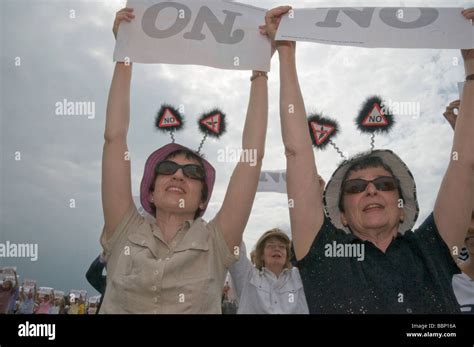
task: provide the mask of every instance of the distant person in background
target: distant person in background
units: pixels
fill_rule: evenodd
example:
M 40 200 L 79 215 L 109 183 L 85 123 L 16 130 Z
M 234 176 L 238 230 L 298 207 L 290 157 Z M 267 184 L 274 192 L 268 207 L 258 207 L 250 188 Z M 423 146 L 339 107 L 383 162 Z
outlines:
M 245 245 L 242 241 L 239 260 L 229 268 L 233 284 L 239 301 L 238 314 L 309 314 L 301 279 L 298 269 L 290 264 L 291 253 L 290 246 L 290 241 L 287 235 L 279 229 L 275 228 L 264 233 L 257 242 L 254 258 L 255 264 L 254 267 L 246 255 Z
M 50 312 L 50 308 L 53 304 L 54 306 L 54 294 L 52 291 L 50 296 L 50 294 L 43 295 L 45 296 L 43 298 L 38 300 L 39 303 L 37 309 L 36 314 L 49 314 Z
M 20 305 L 17 314 L 33 314 L 36 302 L 35 303 L 36 291 L 36 284 L 33 289 L 30 288 L 27 295 L 26 296 L 24 292 L 24 288 L 23 286 L 20 292 Z
M 471 224 L 465 239 L 465 246 L 469 255 L 467 259 L 464 261 L 459 260 L 457 263 L 462 272 L 461 274 L 455 274 L 452 281 L 453 289 L 460 307 L 461 313 L 467 313 L 474 314 L 474 261 L 472 260 L 474 256 L 474 210 L 471 217 Z M 448 105 L 443 115 L 454 130 L 455 128 L 457 116 L 460 105 L 460 100 L 455 100 Z
M 236 314 L 237 312 L 237 304 L 235 300 L 236 299 L 232 297 L 231 292 L 231 287 L 229 283 L 229 281 L 226 281 L 223 289 L 222 296 L 222 314 Z
M 79 299 L 77 298 L 71 298 L 70 301 L 70 305 L 69 309 L 67 313 L 70 314 L 79 314 Z
M 9 302 L 8 307 L 7 313 L 10 314 L 15 314 L 15 313 L 17 309 L 17 301 L 19 298 L 19 287 L 17 286 L 14 291 L 12 296 L 11 297 Z
M 92 263 L 89 268 L 86 274 L 86 278 L 93 288 L 97 290 L 101 295 L 100 299 L 97 305 L 96 313 L 98 313 L 100 309 L 106 289 L 106 284 L 107 276 L 103 275 L 103 271 L 106 266 L 106 262 L 102 252 Z
M 85 300 L 82 296 L 82 294 L 79 299 L 79 301 L 78 314 L 82 314 L 81 315 L 86 313 L 85 306 Z
M 67 314 L 66 305 L 66 301 L 64 296 L 63 295 L 60 299 L 60 303 L 59 312 L 60 315 Z
M 61 312 L 64 312 L 64 298 L 62 297 L 58 297 L 54 296 L 53 305 L 51 305 L 49 310 L 49 314 L 61 314 Z
M 95 314 L 99 313 L 96 311 L 98 311 L 97 307 L 98 303 L 96 302 L 89 302 L 89 304 L 87 308 L 87 314 Z
M 7 314 L 9 309 L 11 300 L 15 295 L 18 285 L 18 280 L 16 271 L 13 271 L 15 278 L 15 282 L 14 286 L 12 281 L 8 279 L 4 281 L 2 285 L 0 287 L 0 314 Z M 5 272 L 2 270 L 0 270 L 0 274 L 1 273 Z
M 227 300 L 228 302 L 229 298 L 229 294 L 230 288 L 229 283 L 227 280 L 223 288 L 222 299 L 223 302 Z

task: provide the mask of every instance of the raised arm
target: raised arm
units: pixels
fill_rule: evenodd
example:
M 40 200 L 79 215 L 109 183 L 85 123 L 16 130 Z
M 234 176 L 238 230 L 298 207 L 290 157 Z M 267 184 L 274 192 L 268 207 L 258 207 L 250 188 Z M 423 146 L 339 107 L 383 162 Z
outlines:
M 454 137 L 449 166 L 442 182 L 437 198 L 434 210 L 434 217 L 441 236 L 452 252 L 459 252 L 464 243 L 465 236 L 470 224 L 474 194 L 474 184 L 473 180 L 474 170 L 474 80 L 470 80 L 465 83 L 458 116 L 457 115 Z M 461 51 L 464 61 L 466 76 L 474 74 L 474 49 Z M 464 17 L 469 20 L 474 20 L 474 8 L 463 11 Z
M 322 199 L 320 192 L 320 182 L 318 177 L 314 154 L 308 128 L 306 111 L 297 76 L 295 56 L 295 49 L 296 43 L 291 41 L 275 41 L 280 61 L 280 114 L 283 140 L 287 162 L 287 186 L 292 236 L 296 258 L 301 259 L 308 253 L 309 249 L 322 225 L 324 219 Z M 269 11 L 266 16 L 266 32 L 273 40 L 282 15 L 289 11 L 290 6 L 282 6 Z
M 259 72 L 253 71 L 253 81 L 251 81 L 250 96 L 242 139 L 242 154 L 241 159 L 236 166 L 230 180 L 222 206 L 216 217 L 216 221 L 231 252 L 235 252 L 235 247 L 239 247 L 242 240 L 242 236 L 249 217 L 254 200 L 260 175 L 264 152 L 268 113 L 268 96 L 267 79 L 264 75 L 258 76 Z
M 240 256 L 238 261 L 233 264 L 229 268 L 229 272 L 231 276 L 233 285 L 238 298 L 240 300 L 245 283 L 249 282 L 249 277 L 252 270 L 253 266 L 246 253 L 246 247 L 244 242 L 242 241 L 240 248 Z
M 106 115 L 106 120 L 102 164 L 102 200 L 105 225 L 104 227 L 106 240 L 110 238 L 129 207 L 133 203 L 131 185 L 131 172 L 129 156 L 127 144 L 127 136 L 129 124 L 130 102 L 130 88 L 132 69 L 132 64 L 126 65 L 125 63 L 117 62 L 115 68 L 113 77 L 109 93 Z M 129 21 L 133 18 L 131 13 L 131 9 L 123 9 L 117 12 L 113 30 L 116 37 L 119 24 L 123 20 Z
M 16 271 L 12 271 L 14 272 L 15 279 L 15 283 L 14 287 L 15 289 L 18 288 L 19 283 L 18 282 L 18 278 L 17 273 Z

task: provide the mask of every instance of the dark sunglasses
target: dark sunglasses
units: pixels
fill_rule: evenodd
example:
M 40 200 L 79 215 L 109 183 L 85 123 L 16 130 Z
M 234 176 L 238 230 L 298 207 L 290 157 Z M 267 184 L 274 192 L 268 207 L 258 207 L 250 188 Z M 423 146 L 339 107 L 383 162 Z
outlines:
M 345 181 L 343 185 L 343 189 L 344 193 L 349 194 L 355 194 L 360 193 L 365 191 L 369 183 L 373 183 L 377 190 L 382 191 L 392 191 L 398 189 L 399 185 L 397 178 L 387 176 L 383 176 L 372 180 L 357 179 L 353 179 Z
M 205 179 L 205 169 L 201 166 L 196 164 L 192 164 L 180 165 L 172 161 L 162 161 L 156 166 L 155 171 L 158 175 L 172 175 L 180 169 L 182 169 L 184 175 L 189 178 L 204 181 Z

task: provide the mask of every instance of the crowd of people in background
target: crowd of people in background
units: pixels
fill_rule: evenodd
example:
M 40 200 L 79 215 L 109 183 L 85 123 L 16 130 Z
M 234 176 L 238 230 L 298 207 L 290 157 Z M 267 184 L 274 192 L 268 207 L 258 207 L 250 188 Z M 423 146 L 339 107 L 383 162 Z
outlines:
M 26 280 L 20 285 L 17 272 L 14 268 L 4 268 L 0 270 L 0 314 L 96 314 L 100 296 L 95 296 L 87 297 L 87 291 L 83 290 L 72 290 L 67 294 L 63 291 L 58 290 L 48 287 L 38 287 L 34 280 Z
M 84 290 L 71 290 L 67 295 L 62 291 L 55 290 L 49 287 L 39 287 L 31 280 L 27 280 L 19 286 L 18 276 L 14 268 L 9 267 L 4 269 L 0 269 L 0 314 L 98 314 L 102 300 L 103 295 L 87 297 L 87 292 Z M 238 300 L 232 285 L 232 279 L 228 277 L 223 288 L 222 295 L 222 310 L 223 314 L 236 314 L 238 307 Z M 86 274 L 86 278 L 93 287 L 101 293 L 105 293 L 105 286 L 106 276 L 102 274 L 102 270 L 97 270 L 97 268 L 104 268 L 99 256 L 94 261 Z

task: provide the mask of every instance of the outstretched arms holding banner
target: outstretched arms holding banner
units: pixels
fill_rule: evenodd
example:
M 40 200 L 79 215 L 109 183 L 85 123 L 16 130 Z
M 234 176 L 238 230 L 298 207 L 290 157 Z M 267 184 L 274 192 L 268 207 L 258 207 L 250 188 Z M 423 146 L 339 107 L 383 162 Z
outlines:
M 242 147 L 243 151 L 255 151 L 256 162 L 239 161 L 231 177 L 222 206 L 216 217 L 217 222 L 223 234 L 227 244 L 232 252 L 238 251 L 242 240 L 242 236 L 251 211 L 258 185 L 263 159 L 267 126 L 268 110 L 268 89 L 266 76 L 254 71 L 251 81 L 250 96 L 246 118 L 242 138 Z
M 131 184 L 131 168 L 129 154 L 127 144 L 127 136 L 129 124 L 130 110 L 130 89 L 132 70 L 132 64 L 117 62 L 115 68 L 113 77 L 109 93 L 106 115 L 106 123 L 104 137 L 104 141 L 102 165 L 102 199 L 105 224 L 104 229 L 104 234 L 106 239 L 110 238 L 113 232 L 118 225 L 128 209 L 133 202 Z M 133 15 L 131 9 L 126 8 L 117 12 L 113 30 L 115 37 L 121 21 L 131 21 Z
M 435 220 L 441 236 L 452 252 L 457 255 L 464 244 L 464 240 L 471 220 L 472 208 L 472 202 L 474 198 L 474 139 L 472 135 L 474 131 L 474 78 L 474 58 L 474 49 L 466 49 L 461 52 L 463 57 L 467 81 L 464 86 L 459 109 L 459 114 L 456 118 L 456 124 L 452 150 L 449 165 L 441 185 L 436 201 L 434 212 Z M 474 20 L 474 8 L 462 11 L 466 20 Z
M 320 182 L 318 177 L 312 145 L 308 129 L 305 108 L 297 76 L 295 56 L 296 44 L 291 41 L 275 41 L 280 61 L 280 114 L 283 140 L 287 162 L 287 188 L 293 244 L 297 260 L 303 258 L 309 250 L 311 244 L 324 219 L 322 199 L 320 193 Z M 290 10 L 290 6 L 282 6 L 269 11 L 265 18 L 265 27 L 262 28 L 270 38 L 274 39 L 281 17 Z

